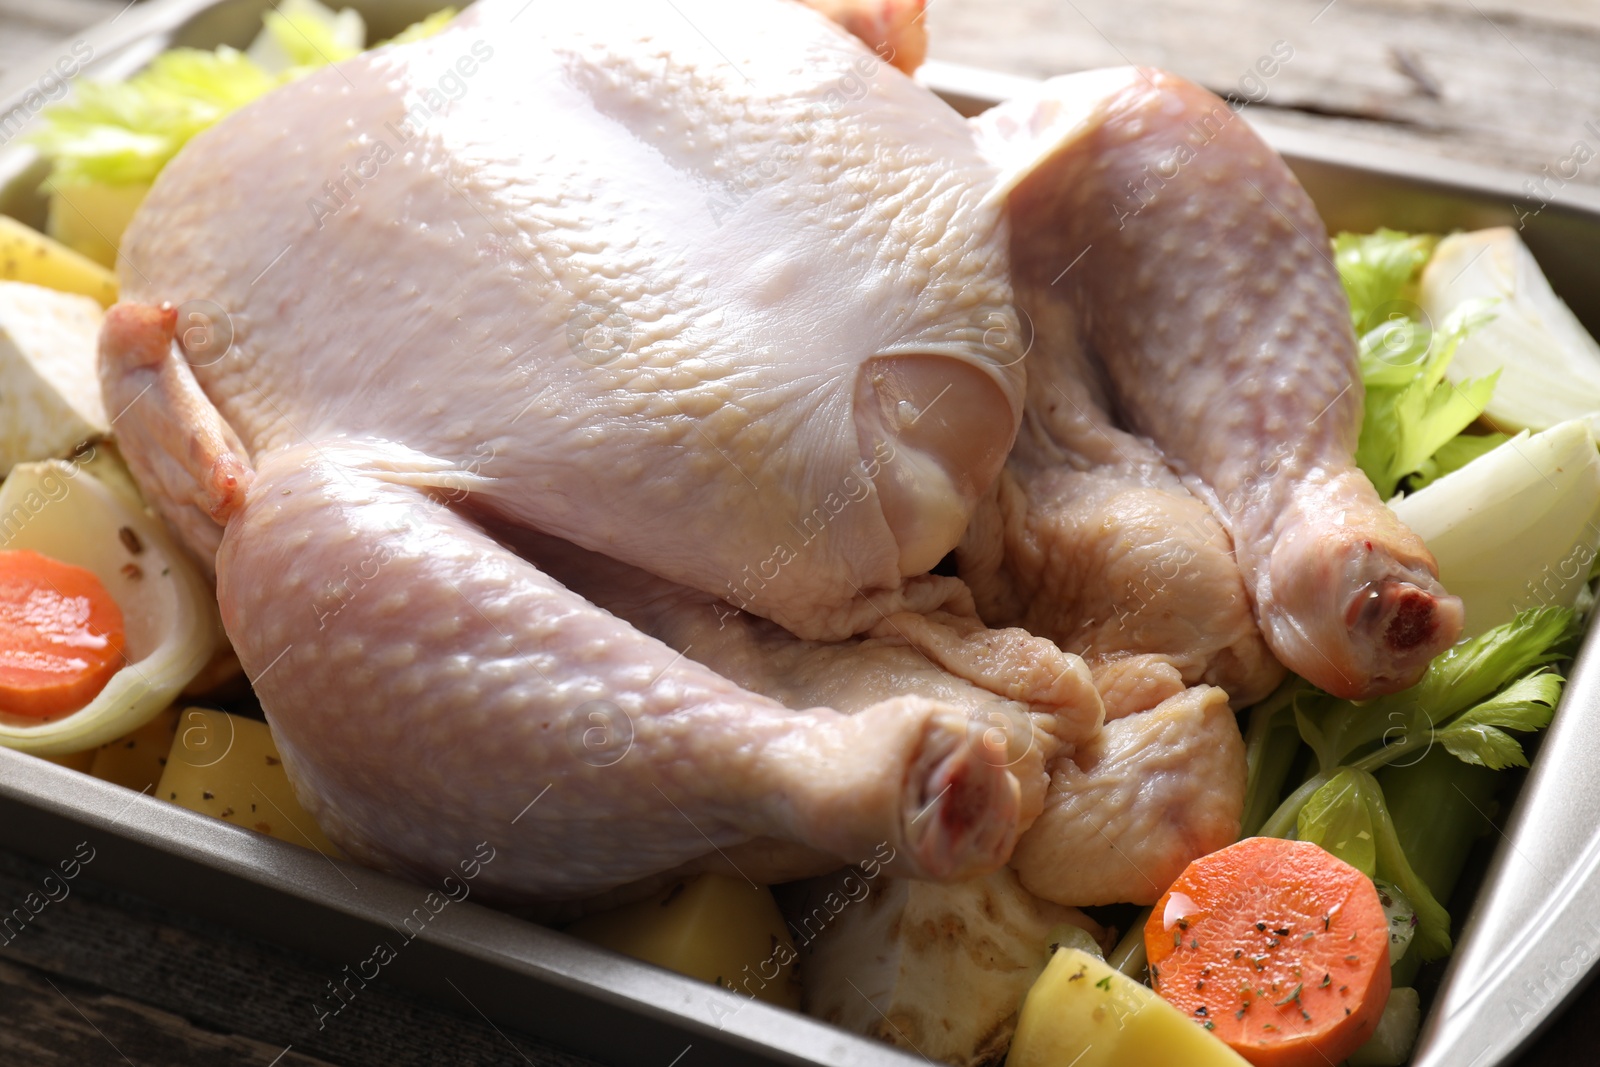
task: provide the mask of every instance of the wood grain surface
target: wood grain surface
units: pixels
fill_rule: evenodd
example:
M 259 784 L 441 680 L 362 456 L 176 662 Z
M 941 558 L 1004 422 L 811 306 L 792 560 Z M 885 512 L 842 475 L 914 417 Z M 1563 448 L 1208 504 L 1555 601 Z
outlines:
M 1356 136 L 1435 154 L 1446 169 L 1452 160 L 1488 162 L 1588 185 L 1600 184 L 1600 119 L 1600 2 L 1593 0 L 932 0 L 928 16 L 934 57 L 1038 77 L 1127 62 L 1167 67 L 1218 91 L 1248 96 L 1280 123 Z M 0 950 L 0 1066 L 120 1064 L 161 1067 L 237 1064 L 258 1067 L 408 1067 L 437 1064 L 584 1067 L 595 1062 L 562 1052 L 528 1035 L 494 1029 L 465 1003 L 423 1002 L 401 991 L 370 990 L 334 1024 L 318 1031 L 306 1006 L 327 981 L 327 965 L 84 879 Z M 121 10 L 124 0 L 0 0 L 0 83 L 47 69 L 64 38 Z M 1530 1066 L 1596 1063 L 1583 1023 L 1600 1012 L 1600 987 L 1592 986 L 1520 1063 Z M 46 868 L 0 851 L 0 901 L 20 900 L 40 883 Z M 1254 72 L 1256 61 L 1281 40 L 1294 52 L 1270 79 Z M 1598 158 L 1576 168 L 1569 164 L 1580 141 L 1593 148 Z
M 0 949 L 0 1062 L 3 1066 L 133 1064 L 139 1067 L 210 1067 L 236 1064 L 251 1067 L 433 1067 L 444 1063 L 490 1067 L 594 1067 L 594 1061 L 562 1053 L 534 1037 L 491 1027 L 468 1003 L 429 1004 L 375 982 L 320 1028 L 313 1008 L 338 970 L 334 965 L 256 941 L 147 900 L 95 884 L 87 874 L 71 882 L 71 894 L 47 906 Z M 50 868 L 0 850 L 0 912 L 6 912 L 38 890 Z
M 1596 158 L 1576 168 L 1575 182 L 1600 185 L 1600 136 L 1584 126 L 1593 120 L 1600 129 L 1600 4 L 1590 0 L 1065 0 L 932 0 L 928 15 L 935 57 L 1039 77 L 1083 69 L 1128 63 L 1166 67 L 1225 95 L 1232 92 L 1248 98 L 1281 123 L 1356 136 L 1461 160 L 1502 165 L 1537 175 L 1546 167 L 1557 174 L 1578 141 L 1586 141 Z M 1255 64 L 1281 40 L 1294 52 L 1272 78 L 1261 78 Z

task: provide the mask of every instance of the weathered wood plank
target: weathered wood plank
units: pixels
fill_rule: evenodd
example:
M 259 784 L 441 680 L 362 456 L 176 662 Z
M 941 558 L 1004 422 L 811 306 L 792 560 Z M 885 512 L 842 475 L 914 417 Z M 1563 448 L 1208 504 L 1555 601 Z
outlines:
M 63 1063 L 121 1063 L 88 1026 L 70 1027 L 73 1013 L 44 981 L 51 980 L 138 1065 L 268 1064 L 286 1045 L 308 1058 L 279 1065 L 328 1062 L 358 1067 L 432 1067 L 441 1063 L 485 1067 L 595 1067 L 592 1061 L 563 1052 L 532 1036 L 492 1028 L 441 979 L 433 1004 L 374 982 L 320 1030 L 313 1007 L 339 968 L 260 942 L 126 893 L 95 884 L 87 873 L 70 883 L 70 895 L 46 906 L 8 943 L 0 936 L 0 1063 L 13 1067 Z M 6 912 L 42 886 L 48 868 L 0 851 L 0 912 Z M 6 1044 L 18 1028 L 27 1033 L 21 1044 Z M 152 1049 L 143 1058 L 126 1046 Z M 239 1044 L 218 1044 L 220 1034 Z
M 1496 163 L 1533 174 L 1576 170 L 1571 181 L 1600 185 L 1600 162 L 1572 163 L 1575 144 L 1600 151 L 1600 4 L 1585 0 L 1147 0 L 933 0 L 928 13 L 933 56 L 1037 77 L 1128 62 L 1166 66 L 1216 90 L 1257 98 L 1263 114 L 1298 127 L 1338 132 L 1454 159 Z M 48 49 L 94 20 L 111 17 L 124 6 L 122 0 L 0 0 L 0 81 L 48 64 Z M 1262 78 L 1254 65 L 1281 40 L 1295 53 L 1269 78 Z
M 1332 0 L 1175 0 L 933 0 L 927 15 L 935 57 L 1037 76 L 1132 62 L 1167 67 L 1224 94 L 1231 92 L 1252 99 L 1275 119 L 1353 134 L 1452 158 L 1506 165 L 1529 172 L 1558 167 L 1581 139 L 1600 154 L 1600 135 L 1584 126 L 1592 119 L 1600 131 L 1600 5 L 1558 0 L 1526 5 L 1513 2 Z M 1281 40 L 1294 52 L 1270 77 L 1262 77 L 1255 65 Z M 1600 185 L 1600 161 L 1578 168 L 1576 181 Z
M 326 1061 L 305 1056 L 292 1049 L 201 1029 L 181 1017 L 66 979 L 0 960 L 0 1060 L 8 1064 L 59 1063 L 97 1064 L 122 1062 L 163 1064 L 167 1067 L 212 1067 L 220 1062 L 244 1067 L 332 1067 Z

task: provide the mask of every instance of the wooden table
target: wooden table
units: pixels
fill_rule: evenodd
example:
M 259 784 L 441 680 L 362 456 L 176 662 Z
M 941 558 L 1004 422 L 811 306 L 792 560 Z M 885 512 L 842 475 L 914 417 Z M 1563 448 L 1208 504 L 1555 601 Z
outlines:
M 935 57 L 1035 76 L 1130 62 L 1168 67 L 1223 93 L 1241 91 L 1278 122 L 1354 135 L 1438 154 L 1444 171 L 1453 159 L 1495 163 L 1525 170 L 1532 179 L 1560 171 L 1579 141 L 1600 152 L 1600 92 L 1600 1 L 1583 0 L 933 0 L 928 15 Z M 207 1065 L 398 1067 L 427 1064 L 590 1065 L 524 1034 L 493 1028 L 466 1003 L 425 1003 L 397 990 L 369 989 L 335 1025 L 319 1031 L 309 1007 L 329 975 L 327 965 L 84 880 L 0 952 L 0 1064 L 10 1067 L 57 1064 Z M 0 0 L 0 81 L 38 65 L 58 41 L 120 9 L 124 0 Z M 1600 986 L 1595 986 L 1523 1060 L 1530 1065 L 1594 1063 L 1582 1022 L 1600 1013 Z M 0 900 L 19 900 L 41 883 L 43 867 L 0 852 Z M 1294 54 L 1268 83 L 1243 82 L 1256 60 L 1282 41 Z M 1600 159 L 1580 166 L 1572 182 L 1600 185 Z

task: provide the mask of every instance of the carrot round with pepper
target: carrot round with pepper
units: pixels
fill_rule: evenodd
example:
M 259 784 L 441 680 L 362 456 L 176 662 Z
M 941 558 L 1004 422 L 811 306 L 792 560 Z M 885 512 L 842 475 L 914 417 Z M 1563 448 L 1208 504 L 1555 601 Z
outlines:
M 0 551 L 0 711 L 29 718 L 48 719 L 80 709 L 93 699 L 122 664 L 125 641 L 124 618 L 118 605 L 96 576 L 88 570 L 27 550 Z
M 1193 861 L 1156 904 L 1144 930 L 1154 990 L 1258 1067 L 1321 1067 L 1344 1060 L 1373 1033 L 1390 992 L 1389 925 L 1370 878 L 1312 843 L 1252 837 Z

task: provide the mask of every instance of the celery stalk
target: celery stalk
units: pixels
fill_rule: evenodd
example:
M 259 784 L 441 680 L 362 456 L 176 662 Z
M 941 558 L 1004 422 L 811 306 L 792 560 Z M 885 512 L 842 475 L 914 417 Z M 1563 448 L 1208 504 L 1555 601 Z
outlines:
M 1106 958 L 1109 965 L 1126 976 L 1137 981 L 1144 981 L 1148 963 L 1144 932 L 1151 910 L 1147 908 L 1140 911 L 1110 955 Z
M 1399 841 L 1414 869 L 1439 899 L 1449 899 L 1474 841 L 1494 827 L 1489 818 L 1494 810 L 1497 773 L 1487 768 L 1462 762 L 1437 748 L 1411 766 L 1389 766 L 1378 773 Z
M 1383 789 L 1398 840 L 1413 869 L 1439 900 L 1448 902 L 1476 839 L 1493 828 L 1489 818 L 1494 810 L 1497 772 L 1458 760 L 1437 748 L 1412 765 L 1386 767 L 1376 775 Z M 1422 962 L 1418 953 L 1410 953 L 1396 965 L 1393 978 L 1396 985 L 1410 984 Z
M 1241 838 L 1255 835 L 1277 806 L 1301 746 L 1301 741 L 1294 718 L 1289 712 L 1295 695 L 1308 687 L 1303 680 L 1292 677 L 1264 701 L 1250 710 L 1246 737 L 1247 779 L 1246 802 L 1241 821 Z

